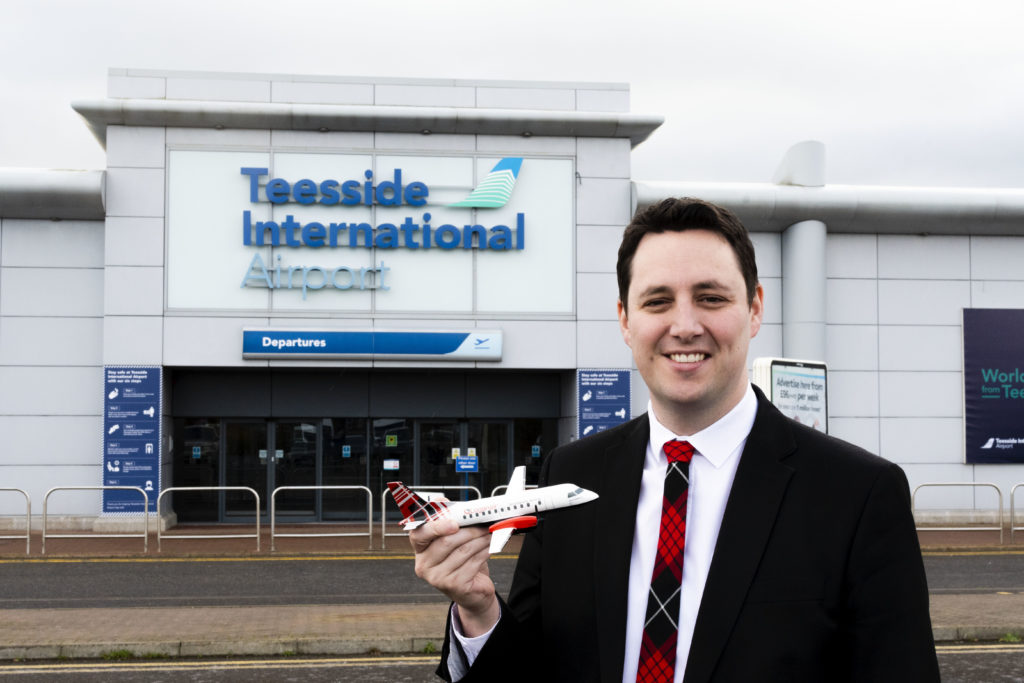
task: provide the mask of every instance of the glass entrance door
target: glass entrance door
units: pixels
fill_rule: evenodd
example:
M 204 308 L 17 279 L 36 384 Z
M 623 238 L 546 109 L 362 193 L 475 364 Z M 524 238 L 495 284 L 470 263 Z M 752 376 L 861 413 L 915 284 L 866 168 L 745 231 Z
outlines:
M 319 430 L 317 424 L 311 421 L 296 420 L 271 422 L 225 422 L 225 441 L 224 458 L 225 486 L 244 486 L 254 489 L 260 496 L 259 514 L 263 518 L 267 518 L 271 496 L 275 488 L 283 486 L 315 486 L 319 445 Z M 318 498 L 314 490 L 281 491 L 276 498 L 277 515 L 309 519 L 316 518 Z M 255 504 L 252 495 L 244 491 L 226 491 L 224 495 L 223 519 L 240 521 L 254 518 Z
M 265 516 L 268 503 L 268 462 L 272 459 L 268 446 L 268 431 L 266 422 L 226 422 L 224 431 L 225 437 L 224 460 L 225 486 L 244 486 L 254 489 L 260 496 L 260 515 Z M 225 491 L 223 498 L 223 517 L 226 521 L 252 519 L 255 509 L 255 502 L 251 494 L 245 491 Z
M 418 471 L 417 484 L 424 486 L 436 485 L 449 486 L 475 486 L 486 498 L 496 486 L 507 484 L 510 473 L 511 451 L 511 421 L 434 421 L 420 420 L 418 424 Z M 461 473 L 457 471 L 453 451 L 456 447 L 461 456 L 476 454 L 478 473 Z M 449 498 L 460 499 L 466 497 L 455 491 L 449 493 Z

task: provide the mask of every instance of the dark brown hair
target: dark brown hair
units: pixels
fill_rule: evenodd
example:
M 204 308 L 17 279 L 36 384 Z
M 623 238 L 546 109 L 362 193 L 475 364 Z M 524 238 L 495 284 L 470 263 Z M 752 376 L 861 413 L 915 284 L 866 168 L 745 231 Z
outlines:
M 642 238 L 650 233 L 679 232 L 694 229 L 708 230 L 719 235 L 728 242 L 734 252 L 747 289 L 748 303 L 752 303 L 758 282 L 755 254 L 748 232 L 736 215 L 729 210 L 699 199 L 689 198 L 667 198 L 638 211 L 626 228 L 619 248 L 616 268 L 620 302 L 626 308 L 633 259 Z

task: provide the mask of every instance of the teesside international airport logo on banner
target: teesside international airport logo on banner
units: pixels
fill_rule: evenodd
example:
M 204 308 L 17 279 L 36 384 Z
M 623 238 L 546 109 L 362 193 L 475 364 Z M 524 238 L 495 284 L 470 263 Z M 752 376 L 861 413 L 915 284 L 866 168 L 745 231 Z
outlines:
M 1024 334 L 1024 310 L 1012 309 L 965 309 L 963 313 L 964 355 L 966 459 L 968 463 L 1024 463 L 1024 422 L 1020 418 L 1024 411 L 1024 352 L 1017 342 Z
M 476 217 L 479 222 L 465 222 L 461 225 L 436 221 L 430 210 L 430 188 L 426 183 L 406 178 L 401 168 L 395 168 L 387 179 L 376 178 L 372 170 L 366 170 L 362 179 L 289 179 L 269 176 L 269 169 L 264 167 L 240 167 L 240 173 L 248 179 L 249 201 L 254 204 L 314 206 L 319 207 L 381 207 L 378 215 L 388 219 L 374 224 L 361 220 L 337 221 L 311 220 L 304 222 L 287 212 L 283 220 L 257 220 L 250 209 L 243 210 L 241 220 L 243 246 L 370 249 L 522 251 L 526 242 L 526 218 L 524 212 L 516 212 L 514 225 L 485 223 L 486 211 Z M 304 300 L 310 290 L 391 289 L 387 279 L 390 268 L 383 259 L 369 267 L 302 265 L 285 263 L 281 252 L 268 264 L 258 251 L 253 256 L 241 282 L 242 287 L 265 287 L 271 289 L 301 289 Z M 510 201 L 522 166 L 522 157 L 502 158 L 481 182 L 461 201 L 438 205 L 443 209 L 500 209 Z

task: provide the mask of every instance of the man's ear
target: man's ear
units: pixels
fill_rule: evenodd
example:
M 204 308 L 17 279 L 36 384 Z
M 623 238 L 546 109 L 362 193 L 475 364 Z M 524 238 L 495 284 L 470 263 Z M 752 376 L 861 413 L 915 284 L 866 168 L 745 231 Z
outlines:
M 620 327 L 620 331 L 626 344 L 631 347 L 631 341 L 628 322 L 627 308 L 620 299 L 617 302 L 617 311 Z
M 759 331 L 762 322 L 764 307 L 764 292 L 762 284 L 758 283 L 755 290 L 755 294 L 750 305 L 751 321 L 750 334 L 750 338 L 755 337 Z

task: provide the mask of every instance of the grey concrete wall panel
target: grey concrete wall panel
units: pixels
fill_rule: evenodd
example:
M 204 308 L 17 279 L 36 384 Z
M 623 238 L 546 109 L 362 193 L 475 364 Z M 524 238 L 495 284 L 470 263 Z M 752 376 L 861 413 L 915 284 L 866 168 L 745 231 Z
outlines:
M 0 239 L 0 266 L 57 268 L 61 267 L 82 268 L 103 268 L 104 223 L 100 221 L 63 220 L 59 221 L 27 219 L 4 219 L 2 235 Z
M 571 156 L 575 154 L 576 142 L 574 138 L 549 136 L 545 137 L 525 137 L 519 134 L 506 134 L 502 135 L 476 135 L 476 151 L 484 153 L 491 153 L 505 155 L 514 154 L 519 155 L 554 156 Z
M 374 90 L 373 85 L 366 83 L 347 84 L 343 83 L 318 83 L 283 81 L 274 81 L 271 85 L 271 100 L 275 102 L 317 104 L 342 104 L 365 105 L 373 104 Z
M 0 365 L 39 366 L 95 366 L 102 364 L 103 319 L 97 318 L 2 317 L 0 321 Z
M 257 81 L 245 79 L 225 78 L 206 78 L 171 77 L 167 78 L 167 98 L 172 99 L 195 100 L 209 100 L 243 102 L 268 102 L 270 98 L 270 83 L 266 81 Z
M 149 168 L 109 168 L 108 173 L 108 190 L 107 200 L 108 214 L 112 216 L 139 216 L 160 217 L 164 215 L 164 170 Z
M 631 218 L 629 211 L 629 199 L 630 187 L 628 181 L 616 179 L 586 178 L 577 182 L 577 220 L 578 224 L 626 226 Z
M 302 150 L 335 150 L 349 152 L 355 149 L 372 149 L 374 145 L 374 133 L 370 132 L 312 131 L 292 131 L 272 130 L 270 145 L 276 148 L 290 148 Z
M 963 378 L 960 372 L 901 372 L 879 372 L 879 402 L 880 414 L 889 417 L 963 417 Z
M 802 187 L 747 183 L 650 182 L 637 181 L 634 186 L 637 205 L 645 206 L 665 196 L 695 196 L 720 204 L 734 211 L 751 231 L 781 232 L 794 223 L 806 220 L 820 220 L 828 225 L 831 232 L 841 233 L 1009 235 L 1019 235 L 1024 217 L 1024 189 L 964 188 L 919 188 L 831 185 L 810 190 Z
M 186 369 L 169 369 L 165 380 L 171 391 L 171 412 L 173 417 L 255 417 L 264 418 L 270 414 L 272 403 L 272 379 L 270 373 L 223 370 L 213 371 Z
M 466 418 L 547 418 L 560 416 L 562 373 L 535 373 L 478 372 L 466 374 Z
M 759 232 L 749 234 L 755 250 L 755 259 L 758 271 L 758 275 L 762 280 L 766 278 L 779 278 L 783 277 L 782 262 L 782 240 L 780 234 Z
M 5 481 L 18 488 L 23 488 L 31 497 L 33 505 L 33 517 L 41 516 L 43 501 L 48 490 L 55 486 L 98 486 L 101 449 L 97 440 L 93 455 L 94 462 L 84 465 L 62 465 L 46 464 L 4 467 L 2 473 Z M 61 516 L 83 516 L 94 517 L 101 511 L 101 491 L 63 490 L 50 495 L 47 510 L 51 525 Z M 15 505 L 12 513 L 17 516 L 24 516 L 23 500 L 20 505 Z M 33 520 L 33 531 L 41 528 L 41 521 Z M 78 528 L 92 530 L 92 525 L 88 522 Z M 19 500 L 11 496 L 4 496 L 8 503 Z
M 880 422 L 881 450 L 891 460 L 901 463 L 914 463 L 961 464 L 964 458 L 963 447 L 963 426 L 960 419 L 927 417 L 919 418 L 895 418 L 883 417 Z
M 66 415 L 62 416 L 48 415 L 21 415 L 17 416 L 0 416 L 0 441 L 4 449 L 4 468 L 23 465 L 41 466 L 60 465 L 98 465 L 101 457 L 99 435 L 102 429 L 103 419 L 101 415 L 89 416 Z
M 971 282 L 971 306 L 977 308 L 1019 308 L 1024 300 L 1024 282 L 991 281 Z
M 943 487 L 921 489 L 916 498 L 915 510 L 969 510 L 974 508 L 975 493 L 968 487 Z M 911 490 L 924 483 L 954 482 L 963 480 L 964 467 L 960 464 L 920 464 L 908 463 L 901 466 L 907 476 Z M 995 495 L 993 491 L 988 493 L 994 503 Z
M 628 89 L 620 90 L 610 90 L 606 89 L 598 90 L 578 89 L 576 99 L 577 109 L 581 111 L 603 111 L 626 112 L 630 110 L 630 98 Z
M 828 278 L 865 278 L 872 279 L 878 277 L 878 235 L 862 235 L 829 233 L 826 257 L 826 274 Z
M 829 371 L 877 371 L 879 367 L 879 328 L 874 325 L 829 325 L 826 330 L 826 361 Z
M 936 371 L 961 372 L 963 365 L 962 330 L 960 326 L 886 326 L 878 327 L 878 346 L 879 368 L 883 371 Z
M 971 274 L 974 279 L 1024 281 L 1024 237 L 972 237 L 970 246 Z
M 406 152 L 449 152 L 454 151 L 471 152 L 475 150 L 475 142 L 472 136 L 430 133 L 426 134 L 422 132 L 406 133 L 390 132 L 392 133 L 374 133 L 374 150 L 379 151 L 386 151 L 390 150 Z
M 624 139 L 580 138 L 576 141 L 577 171 L 582 177 L 609 178 L 618 178 L 629 179 L 630 171 L 630 148 L 629 141 Z
M 882 279 L 967 279 L 971 278 L 970 255 L 971 238 L 963 236 L 880 235 L 878 239 L 878 277 Z
M 23 268 L 5 267 L 0 269 L 0 310 L 4 315 L 90 317 L 103 316 L 103 269 L 63 268 Z
M 615 273 L 615 269 L 618 249 L 625 226 L 602 226 L 580 225 L 577 230 L 577 273 L 591 272 L 608 273 Z
M 119 167 L 164 168 L 165 148 L 166 132 L 164 128 L 154 128 L 111 126 L 107 132 L 107 167 Z
M 629 347 L 624 343 L 618 321 L 578 321 L 577 358 L 579 368 L 623 368 L 632 366 L 632 357 Z
M 164 222 L 162 218 L 146 217 L 109 217 L 106 222 L 104 246 L 104 259 L 106 266 L 151 266 L 162 267 L 164 263 Z
M 827 324 L 878 324 L 879 283 L 874 280 L 829 279 L 826 284 L 827 296 L 826 320 Z
M 485 108 L 520 109 L 561 110 L 571 110 L 576 108 L 576 97 L 575 90 L 571 88 L 560 88 L 476 87 L 474 106 Z
M 104 308 L 106 315 L 162 315 L 164 299 L 163 293 L 164 271 L 163 267 L 143 266 L 108 266 L 105 271 Z
M 77 415 L 81 416 L 102 414 L 103 371 L 101 367 L 34 367 L 0 366 L 0 386 L 4 387 L 0 395 L 0 415 L 11 416 Z M 96 440 L 97 450 L 100 443 Z
M 875 372 L 833 371 L 828 374 L 828 408 L 830 417 L 879 417 L 879 374 Z
M 243 146 L 265 147 L 270 144 L 271 136 L 271 131 L 265 130 L 246 130 L 189 128 L 169 127 L 167 131 L 167 146 Z
M 107 125 L 211 128 L 369 131 L 378 132 L 421 132 L 425 130 L 437 133 L 550 136 L 617 137 L 629 138 L 634 147 L 646 139 L 663 121 L 662 117 L 641 115 L 624 112 L 599 112 L 475 109 L 450 107 L 331 105 L 240 102 L 128 99 L 79 101 L 71 105 L 84 118 L 101 144 L 105 144 Z
M 11 218 L 102 220 L 105 215 L 105 186 L 106 178 L 105 171 L 20 169 L 0 169 L 0 218 Z
M 499 364 L 478 363 L 477 367 L 484 369 L 491 367 L 533 369 L 576 369 L 576 349 L 577 329 L 575 321 L 567 321 L 494 320 L 493 325 L 503 331 L 503 357 Z
M 773 324 L 762 324 L 759 333 L 752 339 L 748 350 L 747 365 L 748 371 L 752 368 L 753 360 L 760 357 L 782 357 L 782 326 L 781 322 Z
M 962 309 L 970 306 L 970 285 L 969 281 L 917 280 L 878 280 L 878 323 L 884 325 L 960 325 L 962 321 Z
M 442 372 L 395 372 L 381 371 L 373 376 L 370 387 L 370 413 L 375 416 L 386 417 L 415 417 L 424 418 L 433 417 L 456 418 L 465 417 L 466 412 L 465 397 L 465 374 Z
M 577 320 L 618 320 L 617 309 L 618 292 L 616 276 L 611 273 L 579 273 L 577 277 Z
M 365 370 L 333 370 L 312 372 L 292 371 L 271 371 L 271 416 L 306 418 L 328 416 L 369 417 L 369 394 L 370 374 Z
M 126 364 L 161 365 L 163 357 L 162 347 L 163 333 L 163 318 L 159 316 L 116 316 L 108 315 L 103 320 L 103 364 Z

